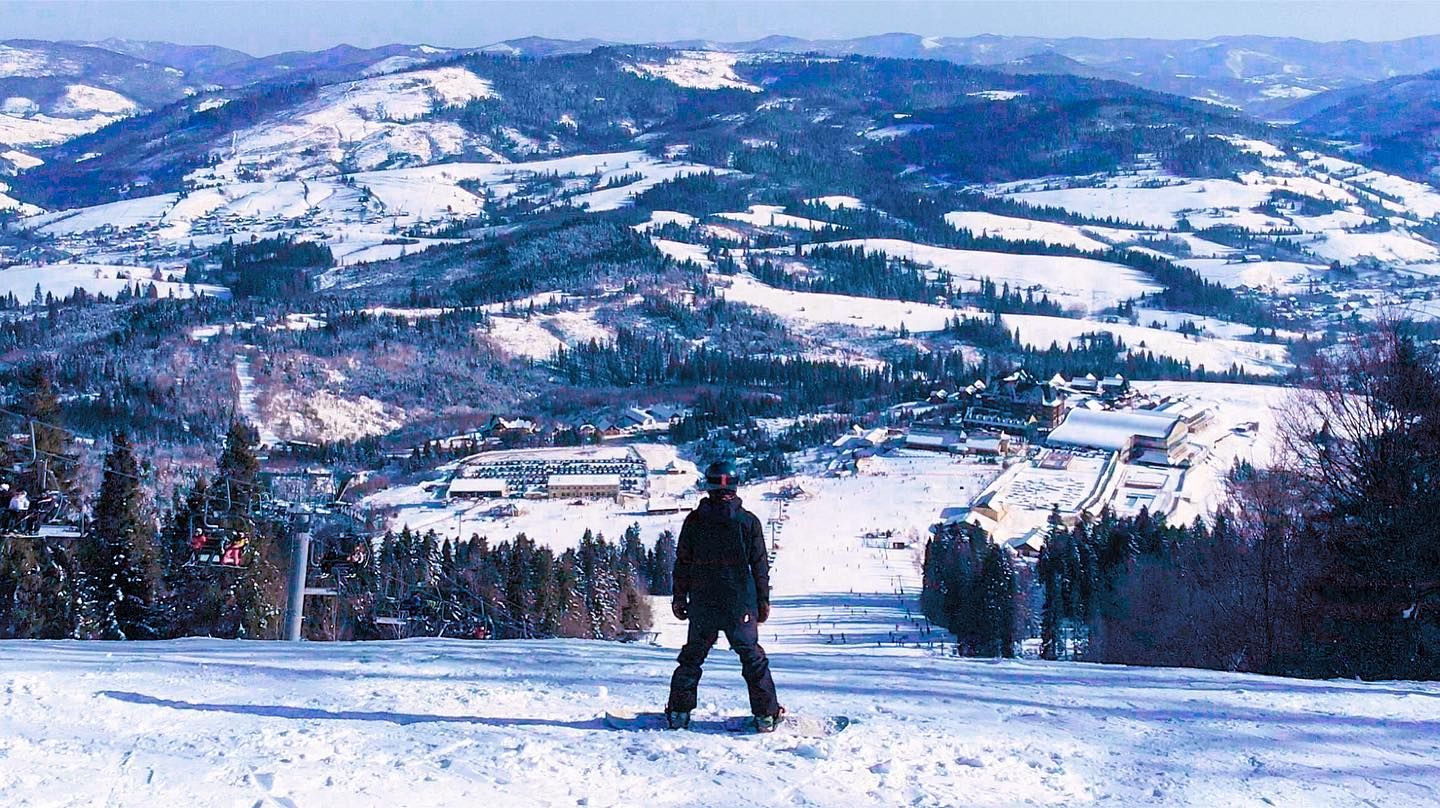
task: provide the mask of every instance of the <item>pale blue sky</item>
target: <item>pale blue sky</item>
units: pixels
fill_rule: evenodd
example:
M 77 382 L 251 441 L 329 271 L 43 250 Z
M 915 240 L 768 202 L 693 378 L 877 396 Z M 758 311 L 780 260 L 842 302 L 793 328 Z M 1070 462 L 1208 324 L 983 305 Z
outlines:
M 1248 33 L 1326 40 L 1348 39 L 1383 40 L 1440 33 L 1440 2 L 1425 0 L 1366 2 L 1359 0 L 1234 0 L 1202 2 L 1190 0 L 1032 2 L 1025 0 L 914 2 L 907 0 L 843 0 L 827 2 L 623 2 L 556 0 L 513 2 L 507 0 L 354 2 L 286 2 L 103 0 L 99 2 L 29 1 L 0 2 L 0 38 L 96 39 L 112 36 L 228 46 L 259 55 L 286 50 L 325 48 L 342 42 L 367 47 L 396 41 L 468 48 L 526 35 L 644 42 L 691 38 L 746 40 L 779 33 L 812 38 L 848 37 L 899 31 L 931 35 L 963 36 L 983 33 L 1057 36 L 1197 38 Z

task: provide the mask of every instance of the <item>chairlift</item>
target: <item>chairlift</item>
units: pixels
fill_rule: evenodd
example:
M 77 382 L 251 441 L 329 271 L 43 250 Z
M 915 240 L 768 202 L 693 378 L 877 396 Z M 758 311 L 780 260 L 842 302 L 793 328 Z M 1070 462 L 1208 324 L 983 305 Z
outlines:
M 224 509 L 211 507 L 214 500 L 207 497 L 203 511 L 190 516 L 188 526 L 188 545 L 192 555 L 186 566 L 204 566 L 237 569 L 248 567 L 252 559 L 253 553 L 251 538 L 254 534 L 254 522 L 245 515 L 231 512 L 233 500 L 228 494 L 228 484 Z
M 73 504 L 72 500 L 59 490 L 46 490 L 32 500 L 23 488 L 19 488 L 11 493 L 7 484 L 0 492 L 7 498 L 0 506 L 4 507 L 3 516 L 0 516 L 0 536 L 9 538 L 52 539 L 77 539 L 83 536 L 86 528 L 84 511 Z
M 371 550 L 369 538 L 347 532 L 337 536 L 311 543 L 311 566 L 325 573 L 348 572 L 365 567 L 370 557 Z

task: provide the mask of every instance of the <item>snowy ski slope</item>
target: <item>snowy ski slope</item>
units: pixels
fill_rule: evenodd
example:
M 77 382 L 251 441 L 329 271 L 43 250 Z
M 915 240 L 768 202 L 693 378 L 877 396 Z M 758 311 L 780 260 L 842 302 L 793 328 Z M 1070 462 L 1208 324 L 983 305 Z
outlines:
M 1201 671 L 948 658 L 930 645 L 944 637 L 911 620 L 919 571 L 914 552 L 868 548 L 858 535 L 872 524 L 833 502 L 874 502 L 877 523 L 888 509 L 873 479 L 822 480 L 813 500 L 792 502 L 775 569 L 775 612 L 763 629 L 782 702 L 799 713 L 849 715 L 859 723 L 831 739 L 615 731 L 600 721 L 606 709 L 652 709 L 663 703 L 681 625 L 663 619 L 659 647 L 578 641 L 414 641 L 352 644 L 234 642 L 200 639 L 153 643 L 0 642 L 0 802 L 16 806 L 282 805 L 733 806 L 967 805 L 1422 806 L 1435 804 L 1440 772 L 1440 684 L 1305 681 Z M 701 718 L 744 713 L 746 702 L 737 662 L 720 644 L 701 687 Z M 952 478 L 916 467 L 891 469 L 891 474 L 922 474 L 914 487 L 937 504 L 957 485 L 982 487 L 986 478 Z M 764 520 L 774 513 L 773 504 L 749 489 L 741 493 Z

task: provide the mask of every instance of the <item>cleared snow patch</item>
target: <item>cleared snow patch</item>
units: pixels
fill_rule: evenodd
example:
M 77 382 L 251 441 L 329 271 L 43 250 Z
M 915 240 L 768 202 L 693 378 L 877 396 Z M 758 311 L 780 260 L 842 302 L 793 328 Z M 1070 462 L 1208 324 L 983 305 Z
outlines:
M 1028 93 L 1021 91 L 991 89 L 971 92 L 967 93 L 967 96 L 981 98 L 986 100 L 999 101 L 1008 101 L 1025 96 Z
M 741 222 L 759 227 L 776 227 L 817 230 L 829 227 L 840 227 L 827 222 L 785 214 L 783 206 L 756 204 L 750 206 L 746 212 L 725 212 L 714 214 L 718 217 Z
M 757 93 L 762 92 L 761 88 L 740 79 L 734 70 L 735 64 L 743 58 L 741 54 L 712 51 L 681 51 L 660 62 L 641 62 L 625 66 L 625 70 L 644 76 L 664 79 L 679 86 L 698 89 L 738 89 Z
M 1077 226 L 1007 216 L 977 211 L 958 211 L 945 214 L 945 221 L 958 229 L 969 230 L 974 236 L 986 236 L 1015 241 L 1038 241 L 1050 244 L 1072 247 L 1087 251 L 1104 251 L 1110 249 L 1109 245 L 1086 234 Z
M 65 116 L 77 116 L 96 113 L 109 115 L 122 116 L 134 114 L 139 108 L 137 104 L 122 94 L 111 90 L 80 84 L 66 86 L 63 98 L 54 106 L 54 113 Z
M 856 210 L 863 210 L 868 207 L 858 198 L 846 195 L 830 195 L 804 200 L 808 203 L 820 205 L 837 210 L 847 209 Z
M 962 291 L 978 291 L 981 279 L 988 279 L 998 284 L 1008 283 L 1012 289 L 1043 291 L 1059 304 L 1088 311 L 1109 306 L 1162 288 L 1147 276 L 1131 268 L 1094 259 L 1066 256 L 1026 255 L 945 248 L 896 239 L 855 239 L 825 243 L 834 246 L 861 247 L 867 251 L 877 251 L 896 258 L 904 258 L 948 272 Z M 809 250 L 821 245 L 810 244 L 801 248 Z

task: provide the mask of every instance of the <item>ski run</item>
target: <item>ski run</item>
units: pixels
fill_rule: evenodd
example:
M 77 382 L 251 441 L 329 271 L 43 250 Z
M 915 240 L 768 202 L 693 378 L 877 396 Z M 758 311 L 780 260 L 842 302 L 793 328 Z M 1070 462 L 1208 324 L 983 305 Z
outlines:
M 920 488 L 912 501 L 891 501 L 883 478 L 826 479 L 814 499 L 792 502 L 774 572 L 775 609 L 762 631 L 782 703 L 797 715 L 848 715 L 856 724 L 829 738 L 610 730 L 604 712 L 661 708 L 683 628 L 657 599 L 657 644 L 566 640 L 469 642 L 457 640 L 295 644 L 197 639 L 152 643 L 0 642 L 0 803 L 9 806 L 369 806 L 490 805 L 519 806 L 1008 806 L 1012 805 L 1421 806 L 1440 802 L 1440 683 L 1309 681 L 1202 671 L 1020 661 L 961 660 L 942 652 L 948 634 L 917 621 L 917 552 L 867 546 L 858 533 L 944 498 L 945 488 L 986 484 L 978 475 Z M 697 720 L 745 714 L 747 703 L 737 661 L 721 642 L 706 668 Z M 753 489 L 749 505 L 765 520 L 774 504 Z

